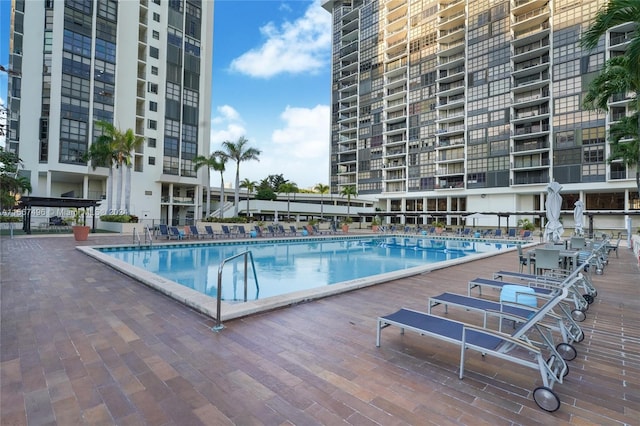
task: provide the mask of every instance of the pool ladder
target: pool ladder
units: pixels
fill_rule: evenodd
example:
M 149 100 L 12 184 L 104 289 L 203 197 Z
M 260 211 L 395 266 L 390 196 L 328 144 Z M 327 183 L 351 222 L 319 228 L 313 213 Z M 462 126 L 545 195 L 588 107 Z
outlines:
M 220 264 L 218 270 L 217 296 L 216 317 L 217 315 L 216 324 L 212 329 L 212 330 L 217 332 L 223 329 L 224 327 L 221 321 L 221 312 L 222 290 L 222 272 L 226 262 L 242 256 L 244 257 L 244 302 L 247 302 L 248 262 L 248 258 L 250 258 L 256 287 L 256 295 L 259 295 L 259 287 L 252 251 L 248 250 L 224 259 Z
M 153 241 L 150 230 L 146 225 L 143 232 L 144 236 L 144 245 L 150 247 L 152 246 L 152 241 Z M 141 248 L 142 244 L 141 238 L 136 228 L 133 228 L 133 244 L 137 244 L 139 248 L 140 246 Z

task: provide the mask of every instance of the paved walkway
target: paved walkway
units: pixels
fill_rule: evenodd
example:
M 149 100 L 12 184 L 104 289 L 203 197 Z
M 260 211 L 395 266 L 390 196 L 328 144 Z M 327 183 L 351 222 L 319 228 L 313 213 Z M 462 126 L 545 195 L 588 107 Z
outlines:
M 445 291 L 466 292 L 466 281 L 477 276 L 487 276 L 496 269 L 517 269 L 517 256 L 514 252 L 271 312 L 226 322 L 222 333 L 209 331 L 214 321 L 77 252 L 72 236 L 1 239 L 0 425 L 142 424 L 155 425 L 308 425 L 323 424 L 380 425 L 469 424 L 513 425 L 517 424 L 638 425 L 640 417 L 640 269 L 630 250 L 621 247 L 619 260 L 613 257 L 603 276 L 593 277 L 599 293 L 582 324 L 585 335 L 565 382 L 555 386 L 563 405 L 552 415 L 537 408 L 529 392 L 541 382 L 536 373 L 489 358 L 470 356 L 464 381 L 457 378 L 459 349 L 443 342 L 390 329 L 384 331 L 382 347 L 375 348 L 375 319 L 403 307 L 425 310 L 428 297 Z M 130 239 L 94 234 L 86 244 L 128 243 Z

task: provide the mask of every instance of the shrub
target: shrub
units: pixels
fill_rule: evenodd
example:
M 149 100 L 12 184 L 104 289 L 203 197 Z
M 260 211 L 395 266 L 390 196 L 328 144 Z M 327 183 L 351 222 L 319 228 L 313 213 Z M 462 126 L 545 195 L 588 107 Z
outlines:
M 4 215 L 0 215 L 0 223 L 21 222 L 22 220 L 21 216 L 16 216 L 6 215 L 2 214 Z
M 100 216 L 100 220 L 104 222 L 127 223 L 137 223 L 138 221 L 138 217 L 134 215 L 131 215 L 121 214 L 119 215 L 102 215 Z

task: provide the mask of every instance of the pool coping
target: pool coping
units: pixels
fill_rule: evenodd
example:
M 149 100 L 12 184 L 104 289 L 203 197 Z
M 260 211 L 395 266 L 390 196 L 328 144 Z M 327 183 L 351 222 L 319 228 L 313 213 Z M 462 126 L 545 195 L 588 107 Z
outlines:
M 230 320 L 306 302 L 406 277 L 424 274 L 439 269 L 491 257 L 516 250 L 515 246 L 498 251 L 482 253 L 387 273 L 347 281 L 335 284 L 245 302 L 233 303 L 222 301 L 220 321 Z M 133 247 L 132 243 L 120 245 L 76 246 L 76 249 L 93 258 L 211 318 L 218 319 L 217 299 L 122 261 L 98 250 L 106 248 Z M 164 247 L 180 247 L 202 245 L 233 243 L 273 243 L 293 241 L 325 240 L 337 237 L 343 238 L 394 237 L 411 237 L 406 234 L 347 235 L 298 238 L 285 238 L 217 240 L 206 241 L 200 240 L 187 241 L 183 240 L 160 245 Z M 522 244 L 524 248 L 538 243 L 531 241 L 473 238 L 438 237 L 415 235 L 413 237 L 449 240 L 466 240 L 474 242 L 482 242 L 501 243 L 513 245 Z

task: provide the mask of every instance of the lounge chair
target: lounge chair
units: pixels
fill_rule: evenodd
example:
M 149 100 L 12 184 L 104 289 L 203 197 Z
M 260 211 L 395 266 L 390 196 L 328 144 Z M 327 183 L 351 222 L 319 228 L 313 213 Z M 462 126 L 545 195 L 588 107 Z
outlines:
M 500 229 L 496 229 L 493 234 L 494 238 L 498 238 L 502 237 L 502 230 Z
M 184 238 L 184 234 L 180 232 L 176 226 L 172 226 L 168 227 L 168 234 L 170 239 L 174 239 L 172 238 L 178 239 L 182 239 Z
M 204 235 L 199 233 L 197 226 L 193 225 L 191 225 L 189 226 L 190 236 L 197 239 L 204 238 Z
M 491 330 L 404 308 L 395 313 L 377 318 L 376 346 L 380 346 L 381 330 L 390 326 L 398 326 L 402 333 L 407 330 L 455 344 L 460 347 L 460 379 L 464 378 L 465 356 L 466 350 L 473 350 L 483 355 L 490 355 L 539 371 L 544 386 L 534 388 L 532 395 L 537 405 L 544 410 L 551 412 L 556 411 L 560 406 L 560 399 L 552 390 L 555 383 L 562 383 L 564 377 L 568 372 L 567 364 L 553 346 L 548 347 L 549 356 L 539 348 L 529 343 L 526 334 L 534 330 L 539 331 L 544 340 L 546 335 L 540 322 L 549 312 L 567 296 L 567 288 L 558 291 L 533 315 L 510 335 Z M 530 356 L 524 357 L 525 352 Z
M 221 225 L 221 229 L 224 237 L 229 238 L 230 238 L 234 235 L 230 230 L 230 228 L 226 225 Z
M 469 311 L 474 311 L 483 314 L 483 327 L 487 328 L 487 318 L 491 312 L 501 312 L 511 315 L 514 323 L 522 323 L 537 311 L 537 298 L 529 293 L 515 291 L 515 297 L 505 297 L 504 288 L 499 302 L 451 293 L 445 293 L 429 298 L 428 314 L 432 314 L 432 309 L 439 305 L 444 305 L 446 315 L 449 306 L 459 307 Z M 570 315 L 560 315 L 550 312 L 545 320 L 551 330 L 555 331 L 561 336 L 562 342 L 557 344 L 555 348 L 565 361 L 572 361 L 577 355 L 577 350 L 571 343 L 582 341 L 585 336 L 581 328 Z M 499 321 L 499 327 L 498 331 L 502 331 L 502 321 Z M 549 333 L 548 340 L 553 342 L 553 336 Z M 526 287 L 522 290 L 532 290 Z M 508 291 L 509 296 L 513 294 Z M 540 344 L 544 346 L 545 341 Z M 515 288 L 522 288 L 520 285 Z
M 520 273 L 522 273 L 525 265 L 526 267 L 529 263 L 529 259 L 526 257 L 524 255 L 521 244 L 518 244 L 517 247 L 519 258 L 519 269 Z M 531 261 L 533 263 L 535 262 L 535 258 L 532 258 Z
M 291 225 L 289 226 L 290 232 L 289 230 L 288 235 L 297 236 L 297 228 L 295 226 Z
M 158 237 L 163 237 L 167 239 L 170 239 L 170 235 L 169 233 L 168 226 L 165 224 L 160 224 L 158 227 L 158 234 L 156 235 L 156 239 L 160 238 Z
M 238 236 L 242 238 L 246 238 L 247 236 L 247 234 L 244 226 L 242 225 L 238 225 L 236 229 L 236 232 Z
M 517 230 L 514 228 L 512 228 L 508 230 L 508 238 L 516 238 L 517 236 Z
M 283 225 L 278 224 L 277 227 L 277 232 L 282 236 L 286 236 L 287 234 L 287 233 Z M 294 229 L 295 231 L 295 226 Z
M 204 229 L 205 227 L 206 236 L 208 236 L 213 239 L 216 238 L 219 234 L 214 232 L 214 231 L 211 225 L 205 225 Z

